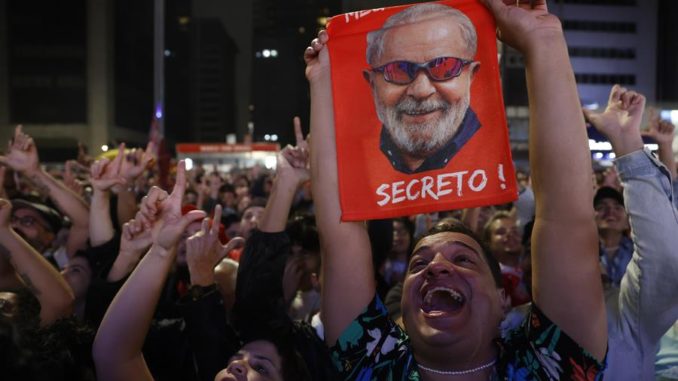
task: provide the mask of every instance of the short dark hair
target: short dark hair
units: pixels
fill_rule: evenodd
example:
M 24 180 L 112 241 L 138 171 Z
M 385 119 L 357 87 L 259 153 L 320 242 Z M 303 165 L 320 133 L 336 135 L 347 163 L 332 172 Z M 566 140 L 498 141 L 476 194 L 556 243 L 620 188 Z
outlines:
M 38 330 L 40 319 L 41 306 L 38 300 L 28 288 L 24 287 L 20 287 L 7 290 L 0 290 L 3 292 L 10 292 L 15 294 L 17 307 L 16 313 L 12 319 L 13 323 L 17 325 L 20 330 Z
M 488 220 L 484 226 L 481 239 L 485 242 L 489 244 L 491 237 L 491 228 L 493 223 L 498 220 L 505 219 L 516 219 L 509 211 L 503 210 L 499 210 L 492 215 Z
M 618 203 L 622 206 L 624 206 L 624 201 L 623 194 L 616 189 L 608 186 L 603 186 L 598 189 L 595 194 L 593 202 L 594 207 L 601 203 L 605 199 L 612 199 Z
M 305 250 L 315 253 L 320 253 L 320 246 L 318 233 L 315 225 L 308 222 L 308 219 L 297 218 L 287 223 L 286 230 L 292 244 L 298 244 Z
M 91 350 L 95 332 L 85 324 L 77 321 L 75 317 L 62 318 L 44 327 L 39 326 L 40 305 L 38 301 L 28 289 L 24 287 L 7 291 L 17 294 L 17 314 L 11 318 L 0 315 L 0 364 L 4 377 L 11 379 L 31 380 L 36 379 L 65 380 L 95 380 L 94 364 L 92 360 Z
M 383 54 L 384 37 L 387 31 L 395 27 L 412 23 L 423 21 L 440 17 L 450 17 L 454 18 L 460 27 L 461 35 L 465 42 L 472 59 L 475 55 L 477 50 L 477 35 L 474 24 L 464 13 L 457 9 L 443 4 L 430 3 L 412 5 L 411 6 L 389 17 L 380 29 L 372 31 L 367 34 L 366 60 L 369 65 L 375 65 L 377 61 Z
M 255 341 L 266 341 L 273 344 L 281 358 L 281 372 L 284 381 L 310 381 L 311 379 L 308 366 L 296 348 L 290 326 L 281 325 L 274 324 L 267 326 L 260 326 L 259 330 L 246 333 L 243 339 L 243 345 Z
M 220 193 L 235 193 L 235 188 L 232 184 L 228 183 L 226 183 L 222 185 L 219 190 Z
M 419 238 L 414 246 L 416 247 L 423 238 L 445 232 L 451 232 L 463 234 L 468 236 L 478 243 L 481 248 L 481 253 L 488 264 L 497 288 L 502 288 L 503 284 L 500 266 L 498 261 L 492 255 L 486 242 L 481 239 L 477 234 L 460 221 L 454 218 L 449 217 L 439 221 L 432 227 L 425 234 Z M 408 259 L 408 263 L 411 257 L 411 253 Z
M 46 203 L 42 201 L 39 197 L 30 195 L 22 195 L 22 197 L 13 199 L 11 201 L 13 205 L 13 210 L 16 211 L 22 209 L 30 209 L 35 211 L 44 219 L 48 226 L 47 226 L 53 234 L 57 234 L 64 224 L 63 216 L 55 209 Z

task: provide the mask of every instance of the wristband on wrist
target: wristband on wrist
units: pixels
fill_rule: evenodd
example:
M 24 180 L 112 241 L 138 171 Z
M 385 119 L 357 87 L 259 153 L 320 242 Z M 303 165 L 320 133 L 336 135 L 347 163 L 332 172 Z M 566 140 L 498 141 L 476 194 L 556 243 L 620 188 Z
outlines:
M 216 284 L 213 283 L 213 284 L 206 286 L 195 285 L 191 285 L 188 290 L 192 300 L 196 301 L 216 290 Z

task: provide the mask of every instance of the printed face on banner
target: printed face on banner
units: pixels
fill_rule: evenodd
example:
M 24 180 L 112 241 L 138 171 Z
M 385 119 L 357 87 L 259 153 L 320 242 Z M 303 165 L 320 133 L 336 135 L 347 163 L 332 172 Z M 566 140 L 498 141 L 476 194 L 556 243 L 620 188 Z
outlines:
M 459 0 L 371 10 L 341 15 L 331 19 L 329 27 L 339 174 L 343 219 L 382 218 L 414 213 L 504 202 L 515 198 L 516 192 L 499 80 L 493 20 L 485 8 L 473 0 Z M 362 85 L 357 78 L 357 72 L 362 72 Z
M 371 70 L 365 70 L 365 77 L 371 87 L 377 115 L 383 126 L 382 147 L 391 147 L 385 153 L 395 169 L 404 173 L 415 173 L 444 167 L 456 152 L 446 147 L 452 140 L 461 128 L 469 130 L 469 136 L 479 128 L 476 118 L 466 118 L 470 103 L 470 86 L 479 63 L 473 61 L 477 44 L 475 28 L 469 19 L 458 10 L 440 4 L 435 12 L 421 12 L 422 6 L 413 6 L 390 17 L 381 29 L 369 33 L 366 54 Z M 432 156 L 438 159 L 424 165 L 426 159 Z M 425 10 L 433 5 L 427 4 Z

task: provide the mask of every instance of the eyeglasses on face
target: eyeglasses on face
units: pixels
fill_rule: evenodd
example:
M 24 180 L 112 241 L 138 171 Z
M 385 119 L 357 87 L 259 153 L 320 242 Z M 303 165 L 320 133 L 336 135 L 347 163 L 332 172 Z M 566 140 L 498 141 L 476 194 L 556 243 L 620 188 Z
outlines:
M 21 226 L 26 228 L 30 228 L 34 226 L 40 226 L 46 229 L 47 229 L 47 227 L 40 223 L 35 217 L 31 216 L 21 216 L 23 217 L 12 216 L 10 220 L 11 225 L 12 224 L 17 224 Z
M 417 63 L 406 61 L 394 61 L 373 69 L 371 71 L 382 73 L 386 82 L 402 85 L 407 85 L 414 81 L 418 72 L 424 69 L 429 78 L 434 81 L 445 81 L 459 76 L 464 67 L 475 61 L 452 57 L 438 57 L 424 63 Z

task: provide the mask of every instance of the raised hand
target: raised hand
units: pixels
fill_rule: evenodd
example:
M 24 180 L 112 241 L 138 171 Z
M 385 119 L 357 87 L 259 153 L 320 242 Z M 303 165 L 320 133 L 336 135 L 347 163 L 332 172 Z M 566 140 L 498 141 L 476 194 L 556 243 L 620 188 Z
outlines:
M 192 285 L 207 286 L 214 283 L 214 268 L 229 251 L 239 247 L 244 246 L 244 240 L 240 238 L 234 238 L 225 245 L 222 245 L 219 240 L 219 228 L 222 211 L 221 205 L 217 205 L 214 210 L 214 214 L 211 225 L 208 218 L 203 219 L 201 230 L 196 233 L 187 239 L 187 251 L 186 258 Z
M 15 128 L 15 132 L 13 137 L 9 143 L 7 153 L 5 156 L 0 156 L 0 163 L 7 165 L 16 171 L 23 172 L 28 175 L 39 170 L 39 159 L 37 149 L 32 138 L 28 135 L 23 133 L 21 124 Z
M 301 256 L 294 257 L 290 257 L 285 265 L 282 281 L 283 295 L 284 300 L 288 304 L 292 301 L 298 289 L 305 272 L 305 259 Z
M 205 212 L 198 210 L 189 211 L 186 215 L 182 215 L 181 209 L 183 196 L 186 188 L 185 164 L 183 160 L 178 163 L 175 184 L 172 193 L 168 195 L 166 192 L 156 192 L 158 197 L 148 200 L 146 207 L 147 213 L 144 213 L 144 209 L 142 206 L 142 215 L 148 216 L 157 221 L 154 225 L 153 230 L 153 243 L 161 248 L 169 251 L 174 248 L 179 239 L 190 223 L 205 217 Z
M 483 2 L 493 14 L 497 24 L 497 37 L 506 43 L 520 51 L 524 54 L 545 38 L 558 37 L 562 37 L 562 28 L 560 22 L 557 17 L 548 13 L 547 5 L 545 0 L 483 0 Z
M 141 221 L 140 215 L 137 215 L 137 218 L 130 220 L 123 225 L 122 230 L 119 253 L 107 277 L 107 281 L 112 282 L 116 282 L 124 278 L 132 272 L 139 262 L 142 256 L 150 246 L 152 242 L 152 236 L 150 231 Z
M 17 126 L 13 138 L 10 143 L 8 152 L 6 156 L 0 156 L 0 163 L 5 164 L 29 178 L 32 183 L 43 193 L 49 196 L 59 210 L 71 220 L 72 226 L 66 244 L 66 250 L 69 255 L 74 255 L 77 250 L 84 249 L 86 245 L 88 237 L 89 214 L 88 205 L 79 195 L 74 193 L 62 182 L 56 179 L 40 168 L 37 149 L 32 138 L 23 132 L 21 126 Z
M 305 73 L 308 80 L 312 82 L 324 75 L 328 75 L 330 66 L 329 58 L 329 54 L 325 46 L 329 39 L 327 32 L 328 31 L 322 30 L 318 33 L 318 37 L 311 41 L 311 45 L 307 47 L 304 53 L 304 58 L 306 65 Z
M 131 220 L 125 223 L 122 228 L 120 247 L 120 252 L 123 253 L 136 255 L 140 255 L 148 249 L 152 242 L 152 238 L 151 231 L 142 223 L 140 214 L 137 214 L 137 218 Z
M 298 185 L 310 180 L 309 157 L 309 153 L 308 144 L 302 133 L 300 118 L 295 116 L 293 120 L 296 139 L 296 143 L 295 147 L 288 145 L 278 154 L 276 172 L 278 176 L 291 179 Z
M 127 154 L 122 162 L 121 171 L 122 176 L 131 184 L 152 164 L 155 159 L 154 154 L 154 143 L 150 141 L 147 145 L 145 150 L 138 149 L 134 149 L 128 154 Z
M 659 116 L 656 110 L 652 109 L 651 108 L 648 129 L 640 133 L 644 136 L 648 136 L 654 139 L 658 144 L 658 153 L 660 161 L 665 165 L 674 180 L 678 176 L 676 162 L 673 151 L 673 144 L 675 127 L 671 122 L 660 120 Z
M 649 108 L 648 111 L 649 115 L 648 122 L 648 126 L 647 130 L 642 131 L 641 134 L 652 138 L 660 145 L 670 145 L 673 143 L 675 126 L 669 121 L 661 120 L 657 110 L 653 108 Z
M 73 167 L 78 163 L 73 160 L 69 160 L 65 162 L 64 168 L 63 181 L 66 186 L 71 190 L 78 195 L 82 196 L 83 192 L 83 186 L 73 173 Z
M 640 126 L 645 105 L 645 97 L 637 92 L 629 90 L 618 85 L 614 85 L 611 90 L 607 106 L 603 113 L 597 113 L 585 109 L 584 112 L 585 117 L 596 129 L 606 136 L 613 146 L 615 153 L 619 156 L 644 148 L 640 132 Z
M 126 181 L 122 174 L 122 164 L 124 160 L 124 144 L 121 144 L 118 150 L 118 154 L 112 161 L 106 158 L 95 161 L 92 165 L 90 171 L 90 180 L 93 188 L 97 191 L 108 191 L 113 187 L 117 185 L 122 185 L 126 184 Z
M 153 188 L 144 198 L 140 212 L 137 216 L 144 228 L 151 227 L 153 242 L 149 251 L 136 267 L 109 307 L 99 329 L 93 348 L 93 353 L 97 367 L 97 373 L 101 375 L 103 380 L 151 380 L 150 372 L 146 367 L 141 350 L 151 322 L 155 308 L 170 270 L 174 262 L 175 246 L 182 234 L 190 223 L 205 216 L 203 211 L 194 211 L 182 216 L 181 205 L 186 183 L 184 161 L 179 161 L 177 168 L 177 178 L 171 195 L 158 188 Z

